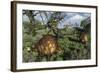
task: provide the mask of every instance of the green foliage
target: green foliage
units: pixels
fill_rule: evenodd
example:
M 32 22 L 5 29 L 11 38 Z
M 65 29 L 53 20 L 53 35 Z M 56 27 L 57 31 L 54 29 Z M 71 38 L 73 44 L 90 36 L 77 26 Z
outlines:
M 47 34 L 56 35 L 54 32 L 54 29 L 60 36 L 62 32 L 63 36 L 64 37 L 60 38 L 57 39 L 58 43 L 58 44 L 61 48 L 61 52 L 58 52 L 54 54 L 51 57 L 50 55 L 50 60 L 48 61 L 57 61 L 70 60 L 74 60 L 89 59 L 91 58 L 91 46 L 90 48 L 91 40 L 90 42 L 91 38 L 89 33 L 88 36 L 88 38 L 89 42 L 88 40 L 87 44 L 82 43 L 80 40 L 80 35 L 81 31 L 78 30 L 73 28 L 72 26 L 72 28 L 66 27 L 62 29 L 58 29 L 60 30 L 58 32 L 57 29 L 56 30 L 58 24 L 58 20 L 59 21 L 63 19 L 63 14 L 61 17 L 60 15 L 61 13 L 54 12 L 56 13 L 52 14 L 51 13 L 51 18 L 50 16 L 48 22 L 50 22 L 52 27 L 51 29 L 47 27 L 43 24 L 44 23 L 34 19 L 34 16 L 31 17 L 32 13 L 30 14 L 29 15 L 29 11 L 28 14 L 27 14 L 30 19 L 31 19 L 32 23 L 30 22 L 23 22 L 23 62 L 36 62 L 47 61 L 47 57 L 45 56 L 40 55 L 35 49 L 36 48 L 32 48 L 32 46 L 36 46 L 35 45 L 39 40 L 40 39 L 44 36 L 42 35 L 49 35 Z M 87 29 L 89 28 L 91 27 L 87 27 Z M 45 12 L 44 15 L 45 13 L 47 17 L 47 15 Z M 34 23 L 32 22 L 35 21 Z M 35 13 L 34 11 L 33 13 Z
M 79 37 L 76 37 L 79 36 L 79 34 L 74 34 L 74 35 L 69 34 L 69 35 L 65 35 L 64 38 L 61 39 L 58 39 L 59 44 L 64 49 L 63 57 L 66 57 L 64 58 L 65 60 L 74 60 L 74 59 L 86 59 L 90 57 L 87 56 L 87 53 L 89 53 L 90 56 L 90 51 L 87 50 L 91 48 L 89 46 L 88 49 L 87 49 L 87 46 L 85 44 L 83 44 L 80 42 Z M 67 29 L 68 31 L 72 29 Z M 67 34 L 68 32 L 66 31 Z M 75 30 L 74 30 L 75 31 Z M 72 31 L 71 31 L 72 32 Z M 87 52 L 88 51 L 88 52 Z

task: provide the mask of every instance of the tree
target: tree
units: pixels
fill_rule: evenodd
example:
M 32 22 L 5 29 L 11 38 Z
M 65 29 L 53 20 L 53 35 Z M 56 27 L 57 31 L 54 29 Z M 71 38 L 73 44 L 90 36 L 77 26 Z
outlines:
M 86 59 L 90 58 L 90 53 L 87 52 L 90 52 L 85 49 L 85 45 L 81 42 L 80 41 L 80 37 L 82 31 L 83 33 L 85 27 L 81 26 L 84 28 L 78 27 L 71 27 L 70 29 L 70 26 L 65 26 L 62 28 L 61 29 L 59 28 L 58 27 L 59 24 L 63 23 L 63 21 L 66 17 L 67 15 L 68 14 L 64 12 L 48 11 L 25 10 L 23 11 L 23 15 L 25 15 L 29 18 L 29 22 L 23 22 L 23 60 L 24 62 L 28 62 L 47 61 L 49 60 L 50 61 L 67 60 Z M 53 48 L 54 48 L 54 52 L 53 54 L 49 51 L 52 51 Z M 39 53 L 42 53 L 43 56 L 41 57 Z M 49 40 L 52 44 L 48 44 L 48 42 Z M 57 47 L 53 47 L 50 48 L 51 45 L 55 46 Z M 57 50 L 56 54 L 55 51 L 56 49 L 59 50 L 59 53 Z M 43 53 L 47 56 L 47 57 L 44 57 Z M 57 38 L 56 39 L 52 41 L 53 38 Z M 49 57 L 47 53 L 51 54 L 50 55 Z M 53 37 L 49 39 L 48 37 L 52 36 L 50 37 Z M 37 49 L 38 49 L 38 51 L 34 50 Z M 87 47 L 90 48 L 90 47 L 91 46 Z M 67 22 L 66 24 L 68 24 Z M 42 42 L 41 40 L 42 38 Z M 46 43 L 43 43 L 44 42 Z M 54 43 L 55 42 L 57 43 Z M 40 57 L 42 58 L 39 58 Z

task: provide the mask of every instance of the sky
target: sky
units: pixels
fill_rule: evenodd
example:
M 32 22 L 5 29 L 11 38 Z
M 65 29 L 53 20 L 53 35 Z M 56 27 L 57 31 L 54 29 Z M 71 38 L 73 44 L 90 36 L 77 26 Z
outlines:
M 58 28 L 63 28 L 65 24 L 66 25 L 74 26 L 75 28 L 75 26 L 79 27 L 82 20 L 87 19 L 85 18 L 91 17 L 91 13 L 87 13 L 81 12 L 82 13 L 76 12 L 61 12 L 65 14 L 65 16 L 63 20 L 58 24 Z M 42 20 L 42 23 L 46 24 L 47 20 L 48 20 L 46 16 L 43 14 L 41 14 L 41 17 L 39 13 L 38 15 L 37 13 L 37 16 L 35 16 L 35 19 L 40 21 L 41 22 Z M 28 17 L 25 15 L 23 17 L 23 21 L 29 21 Z M 50 11 L 48 13 L 47 11 L 48 17 L 49 19 L 50 15 L 54 12 Z M 41 19 L 41 18 L 42 15 L 43 19 Z
M 91 17 L 91 14 L 89 13 L 81 13 L 71 12 L 67 12 L 67 15 L 64 20 L 62 24 L 58 24 L 60 25 L 57 27 L 62 27 L 62 29 L 64 25 L 79 26 L 80 26 L 82 20 L 87 19 L 85 18 Z

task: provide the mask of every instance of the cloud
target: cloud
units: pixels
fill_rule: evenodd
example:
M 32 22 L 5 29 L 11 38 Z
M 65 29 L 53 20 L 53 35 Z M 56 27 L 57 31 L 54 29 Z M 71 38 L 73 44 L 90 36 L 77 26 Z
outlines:
M 77 23 L 77 26 L 80 26 L 81 21 L 87 18 L 88 17 L 92 16 L 91 15 L 90 13 L 82 13 L 70 12 L 72 13 L 68 12 L 66 14 L 68 15 L 64 18 L 63 22 L 58 25 L 59 28 L 63 28 L 65 24 L 66 25 L 69 25 L 76 26 Z
M 28 16 L 24 15 L 23 15 L 22 19 L 24 20 L 22 21 L 26 21 L 29 22 L 29 20 Z

